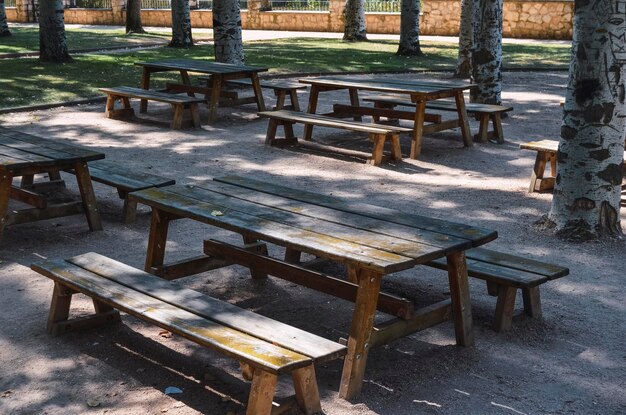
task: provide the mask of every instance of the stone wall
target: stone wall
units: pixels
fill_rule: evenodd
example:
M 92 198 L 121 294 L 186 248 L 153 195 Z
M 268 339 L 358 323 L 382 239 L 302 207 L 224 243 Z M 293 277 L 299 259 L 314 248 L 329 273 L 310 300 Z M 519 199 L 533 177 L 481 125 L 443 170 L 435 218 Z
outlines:
M 558 39 L 571 39 L 572 31 L 574 2 L 569 0 L 504 0 L 503 21 L 503 36 L 517 38 Z M 242 11 L 242 25 L 243 29 L 337 32 L 343 32 L 343 13 L 345 0 L 330 0 L 329 12 L 297 12 L 279 11 L 259 12 L 259 0 L 249 0 L 250 9 Z M 420 34 L 425 35 L 455 36 L 458 34 L 460 11 L 460 0 L 423 0 L 423 8 L 420 20 Z M 65 22 L 69 24 L 108 24 L 123 25 L 125 17 L 123 9 L 124 0 L 113 0 L 113 9 L 65 9 Z M 367 32 L 373 34 L 399 34 L 400 26 L 400 17 L 398 13 L 366 13 Z M 142 10 L 142 23 L 146 26 L 171 26 L 171 11 L 167 10 Z M 208 10 L 191 10 L 192 27 L 212 27 L 212 12 Z M 18 8 L 7 8 L 8 21 L 33 21 Z

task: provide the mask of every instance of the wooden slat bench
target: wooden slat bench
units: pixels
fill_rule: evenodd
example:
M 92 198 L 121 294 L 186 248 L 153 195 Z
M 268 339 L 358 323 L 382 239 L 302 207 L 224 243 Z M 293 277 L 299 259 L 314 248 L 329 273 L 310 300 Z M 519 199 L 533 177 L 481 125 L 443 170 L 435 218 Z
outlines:
M 107 99 L 105 111 L 105 116 L 109 118 L 120 118 L 134 115 L 134 111 L 131 106 L 129 99 L 132 98 L 168 103 L 172 105 L 174 112 L 173 119 L 170 125 L 172 129 L 178 129 L 182 128 L 184 107 L 188 107 L 190 112 L 193 126 L 197 128 L 200 127 L 200 120 L 199 116 L 198 103 L 204 102 L 204 98 L 199 98 L 158 91 L 148 90 L 132 87 L 120 86 L 111 88 L 100 88 L 99 90 L 107 94 Z M 115 101 L 122 101 L 123 109 L 114 109 Z
M 501 121 L 502 113 L 513 110 L 513 108 L 505 106 L 476 103 L 465 103 L 466 111 L 477 115 L 479 122 L 479 133 L 473 137 L 481 142 L 485 142 L 491 138 L 495 138 L 499 144 L 504 142 L 504 136 Z M 362 98 L 365 101 L 373 102 L 377 108 L 393 108 L 396 106 L 408 106 L 415 107 L 414 103 L 404 97 L 392 95 L 380 95 Z M 455 101 L 441 100 L 426 101 L 426 108 L 447 111 L 457 111 Z M 493 131 L 488 130 L 490 119 L 492 123 Z
M 275 110 L 286 109 L 291 109 L 296 111 L 300 111 L 300 107 L 297 95 L 297 90 L 307 88 L 307 86 L 301 83 L 285 80 L 260 80 L 259 84 L 261 88 L 272 89 L 276 97 L 276 104 L 273 109 Z M 228 85 L 244 86 L 252 88 L 252 80 L 243 78 L 245 79 L 230 80 L 225 83 Z M 289 106 L 285 106 L 285 102 L 287 94 L 289 95 L 291 103 Z
M 298 142 L 293 132 L 293 125 L 297 123 L 324 127 L 335 128 L 367 133 L 370 139 L 373 143 L 373 150 L 371 155 L 368 159 L 368 163 L 378 167 L 383 159 L 383 150 L 385 141 L 389 141 L 391 145 L 391 158 L 394 160 L 402 160 L 399 137 L 399 133 L 410 133 L 414 130 L 405 127 L 388 125 L 376 124 L 345 120 L 323 115 L 284 110 L 278 111 L 269 111 L 259 112 L 258 115 L 269 119 L 267 134 L 265 143 L 269 145 L 277 145 L 283 143 L 289 144 Z M 276 132 L 279 125 L 283 127 L 285 134 L 285 139 L 276 139 Z M 317 147 L 323 148 L 328 146 L 317 145 Z M 334 148 L 335 152 L 339 149 Z
M 524 309 L 525 313 L 534 318 L 541 318 L 542 314 L 540 300 L 539 285 L 549 281 L 563 277 L 569 274 L 569 269 L 564 267 L 482 248 L 476 248 L 466 251 L 468 271 L 469 276 L 487 281 L 489 295 L 498 296 L 495 314 L 494 327 L 496 331 L 507 330 L 511 328 L 517 289 L 521 289 L 523 295 Z M 427 264 L 440 269 L 447 270 L 448 266 L 445 259 L 437 259 Z
M 175 180 L 144 172 L 131 169 L 124 165 L 106 160 L 88 163 L 90 173 L 92 180 L 116 188 L 119 196 L 124 202 L 122 219 L 124 223 L 129 223 L 134 221 L 136 217 L 137 202 L 127 197 L 129 192 L 140 190 L 153 187 L 160 187 L 175 184 Z M 73 174 L 73 170 L 65 170 L 69 173 Z
M 556 156 L 558 149 L 558 141 L 552 140 L 540 140 L 542 141 L 529 142 L 520 144 L 520 148 L 537 151 L 537 154 L 530 181 L 529 192 L 549 190 L 554 187 L 556 176 Z M 549 177 L 544 177 L 546 165 L 550 162 L 551 174 Z
M 54 335 L 73 330 L 87 328 L 121 320 L 117 309 L 153 324 L 237 360 L 241 363 L 243 377 L 252 381 L 246 414 L 251 415 L 272 414 L 273 400 L 278 374 L 292 374 L 297 403 L 307 415 L 321 411 L 319 396 L 315 375 L 314 364 L 338 358 L 345 354 L 347 348 L 336 343 L 183 287 L 95 253 L 88 253 L 65 260 L 52 259 L 32 264 L 31 269 L 55 281 L 48 323 L 48 332 Z M 72 294 L 81 293 L 92 298 L 96 313 L 90 316 L 68 319 Z

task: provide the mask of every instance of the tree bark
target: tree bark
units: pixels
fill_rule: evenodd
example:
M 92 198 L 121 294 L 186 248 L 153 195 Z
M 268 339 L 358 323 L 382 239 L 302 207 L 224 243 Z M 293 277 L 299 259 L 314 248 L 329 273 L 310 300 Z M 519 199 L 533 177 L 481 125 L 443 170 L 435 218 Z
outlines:
M 40 53 L 39 60 L 43 62 L 69 62 L 73 61 L 68 51 L 64 26 L 64 6 L 62 0 L 51 0 L 49 1 L 43 1 L 39 2 L 39 33 Z
M 344 32 L 343 41 L 367 41 L 365 15 L 365 0 L 347 0 L 344 15 Z
M 474 4 L 479 0 L 461 0 L 461 11 L 459 33 L 459 46 L 457 64 L 455 71 L 454 77 L 464 79 L 470 79 L 472 72 L 472 66 L 471 62 L 474 45 L 474 13 L 475 7 L 478 8 L 478 5 Z
M 419 37 L 419 26 L 420 4 L 420 0 L 402 0 L 401 7 L 401 21 L 399 46 L 397 54 L 403 56 L 423 56 L 420 46 Z
M 146 33 L 142 25 L 141 16 L 141 0 L 127 0 L 126 7 L 126 34 L 137 33 Z
M 0 0 L 0 37 L 11 36 L 11 33 L 8 26 L 6 13 L 5 8 L 5 4 L 4 0 Z
M 192 31 L 190 17 L 190 8 L 188 0 L 172 0 L 171 3 L 172 25 L 172 38 L 168 46 L 180 48 L 189 48 L 193 46 Z
M 561 129 L 561 136 L 557 158 L 557 176 L 552 205 L 549 218 L 553 223 L 558 234 L 567 238 L 583 240 L 622 234 L 619 216 L 620 188 L 622 177 L 626 109 L 625 100 L 624 65 L 626 61 L 626 4 L 621 0 L 575 0 L 574 29 L 569 77 Z
M 271 0 L 260 0 L 260 6 L 259 11 L 271 11 L 272 9 L 272 4 Z
M 476 24 L 475 47 L 472 57 L 473 80 L 478 85 L 472 92 L 470 101 L 489 104 L 501 104 L 502 76 L 501 72 L 502 60 L 502 18 L 503 0 L 480 0 L 477 12 L 474 16 L 480 16 L 480 21 Z
M 214 38 L 215 60 L 219 62 L 235 64 L 244 64 L 244 53 L 242 37 L 240 6 L 238 0 L 215 0 L 213 4 L 213 18 Z

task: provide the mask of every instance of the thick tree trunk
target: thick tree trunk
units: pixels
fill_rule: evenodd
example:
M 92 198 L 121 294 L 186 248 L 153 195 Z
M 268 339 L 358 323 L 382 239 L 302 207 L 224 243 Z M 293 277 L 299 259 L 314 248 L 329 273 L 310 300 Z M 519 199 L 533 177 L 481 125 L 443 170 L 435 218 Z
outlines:
M 619 216 L 620 188 L 622 177 L 626 107 L 625 98 L 624 64 L 626 60 L 626 13 L 624 0 L 575 0 L 574 31 L 569 79 L 565 102 L 558 155 L 557 176 L 552 206 L 549 216 L 559 234 L 570 239 L 587 239 L 622 234 Z
M 193 46 L 192 31 L 190 17 L 190 8 L 188 0 L 172 0 L 171 3 L 172 25 L 172 38 L 169 44 L 170 47 L 189 48 Z
M 126 34 L 137 33 L 146 33 L 142 25 L 141 16 L 141 0 L 127 0 L 126 7 Z
M 501 104 L 502 76 L 501 72 L 502 60 L 502 20 L 503 0 L 481 0 L 475 17 L 479 15 L 481 20 L 476 24 L 475 47 L 472 57 L 473 80 L 477 85 L 471 95 L 472 102 L 491 104 Z
M 474 3 L 478 0 L 461 0 L 461 10 L 459 34 L 459 46 L 457 64 L 454 76 L 455 78 L 470 79 L 472 72 L 472 65 L 471 60 L 474 47 L 474 8 L 479 6 Z
M 215 60 L 219 62 L 235 64 L 244 64 L 244 53 L 242 37 L 240 6 L 238 0 L 215 0 L 213 4 L 213 18 L 214 38 Z
M 397 53 L 398 55 L 407 56 L 422 56 L 423 54 L 420 47 L 419 36 L 419 26 L 420 0 L 402 0 L 401 7 L 401 22 L 399 47 Z
M 272 9 L 272 4 L 271 0 L 261 0 L 260 2 L 260 6 L 259 11 L 271 11 Z
M 344 32 L 343 41 L 367 41 L 365 15 L 365 0 L 347 0 L 344 15 Z
M 8 36 L 12 36 L 8 26 L 6 13 L 5 8 L 4 0 L 0 0 L 0 37 Z
M 68 51 L 64 26 L 64 6 L 62 0 L 51 0 L 49 1 L 43 1 L 39 2 L 39 32 L 40 54 L 39 60 L 45 62 L 71 62 L 72 60 Z

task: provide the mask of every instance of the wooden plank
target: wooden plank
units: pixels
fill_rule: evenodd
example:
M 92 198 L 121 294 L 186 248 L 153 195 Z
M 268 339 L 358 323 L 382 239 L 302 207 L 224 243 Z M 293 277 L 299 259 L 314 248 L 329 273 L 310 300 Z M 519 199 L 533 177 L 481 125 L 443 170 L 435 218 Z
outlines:
M 569 274 L 569 269 L 565 267 L 514 255 L 499 252 L 483 248 L 475 248 L 466 252 L 467 258 L 504 267 L 541 275 L 546 277 L 551 280 L 565 276 Z
M 293 248 L 346 263 L 355 263 L 367 268 L 380 271 L 386 274 L 404 269 L 411 268 L 414 264 L 414 259 L 372 248 L 314 232 L 274 222 L 236 211 L 222 211 L 223 207 L 213 203 L 206 202 L 172 193 L 176 185 L 162 188 L 151 188 L 128 194 L 140 202 L 158 209 L 242 234 Z M 223 214 L 215 214 L 216 211 Z
M 246 310 L 167 281 L 132 267 L 95 253 L 88 253 L 68 259 L 70 263 L 115 282 L 132 288 L 142 293 L 176 306 L 189 312 L 205 317 L 253 336 L 308 356 L 317 361 L 338 358 L 345 352 L 345 348 L 336 343 L 318 336 Z
M 6 215 L 5 222 L 6 226 L 42 220 L 71 215 L 84 213 L 83 203 L 78 201 L 74 202 L 63 203 L 54 205 L 48 205 L 45 209 L 33 208 L 10 212 Z
M 228 260 L 212 258 L 205 255 L 201 255 L 193 258 L 189 258 L 165 265 L 152 267 L 150 273 L 166 280 L 173 280 L 224 267 L 233 264 L 233 262 Z
M 555 153 L 558 151 L 559 142 L 555 140 L 541 140 L 537 141 L 522 143 L 520 145 L 520 149 L 525 149 L 539 151 L 545 151 Z
M 482 244 L 497 238 L 497 232 L 487 229 L 427 217 L 419 215 L 405 213 L 391 208 L 344 200 L 339 198 L 273 184 L 266 181 L 260 181 L 239 176 L 226 176 L 213 179 L 216 181 L 270 194 L 325 207 L 336 210 L 393 223 L 438 233 L 449 236 L 468 240 L 477 244 Z
M 384 117 L 392 119 L 401 119 L 414 121 L 415 115 L 415 111 L 404 111 L 388 108 L 356 107 L 350 105 L 340 104 L 333 104 L 333 112 L 341 116 L 350 115 L 368 115 L 374 117 Z M 442 119 L 441 115 L 425 114 L 425 121 L 437 123 L 441 123 Z M 412 128 L 396 126 L 403 132 L 411 133 L 414 129 Z
M 319 86 L 341 88 L 355 88 L 361 90 L 380 91 L 394 93 L 409 93 L 419 95 L 435 95 L 440 93 L 449 94 L 454 88 L 447 87 L 442 87 L 438 85 L 408 84 L 404 83 L 400 84 L 386 82 L 383 80 L 363 80 L 354 79 L 350 80 L 336 77 L 319 77 L 315 78 L 305 78 L 298 80 L 301 82 Z
M 277 375 L 263 371 L 257 369 L 254 372 L 248 401 L 246 411 L 246 415 L 271 415 L 273 399 L 275 392 L 277 381 Z
M 456 341 L 457 345 L 468 347 L 474 344 L 473 324 L 470 298 L 466 260 L 464 252 L 460 252 L 447 255 L 448 271 L 448 275 L 455 333 Z
M 244 65 L 239 65 L 202 60 L 182 59 L 167 59 L 169 60 L 142 62 L 135 63 L 135 65 L 153 69 L 170 70 L 181 70 L 198 73 L 219 74 L 228 74 L 253 73 L 267 71 L 269 68 Z
M 11 199 L 17 200 L 35 207 L 41 209 L 45 209 L 47 206 L 47 198 L 43 195 L 29 190 L 11 186 L 10 195 Z
M 114 96 L 136 98 L 144 99 L 174 104 L 180 104 L 205 102 L 204 98 L 199 98 L 151 90 L 147 90 L 140 88 L 122 86 L 111 88 L 99 88 L 100 91 Z
M 259 80 L 259 85 L 263 88 L 271 89 L 276 90 L 285 90 L 304 89 L 308 88 L 306 86 L 300 83 L 282 80 Z M 228 84 L 246 86 L 252 86 L 252 81 L 249 79 L 239 79 L 235 80 L 230 80 L 226 82 Z M 202 79 L 202 77 L 199 78 Z
M 307 366 L 312 361 L 307 357 L 214 322 L 158 299 L 150 296 L 61 260 L 50 260 L 32 264 L 31 269 L 82 293 L 195 342 L 203 346 L 217 350 L 229 356 L 247 363 L 256 368 L 261 368 L 272 373 L 284 373 L 296 368 Z
M 62 158 L 65 160 L 79 160 L 91 161 L 105 158 L 104 154 L 81 146 L 67 143 L 58 139 L 52 139 L 44 138 L 25 133 L 7 129 L 0 129 L 0 135 L 9 137 L 19 141 L 32 144 L 40 148 L 44 151 L 55 150 L 67 153 L 66 157 Z
M 212 240 L 204 240 L 204 252 L 208 255 L 231 260 L 235 263 L 248 267 L 254 266 L 259 270 L 274 276 L 348 301 L 355 302 L 358 287 L 355 283 L 336 278 L 292 264 L 287 263 L 273 258 L 256 254 L 226 243 Z M 377 305 L 378 310 L 405 319 L 413 318 L 414 308 L 412 301 L 385 293 L 380 293 Z

